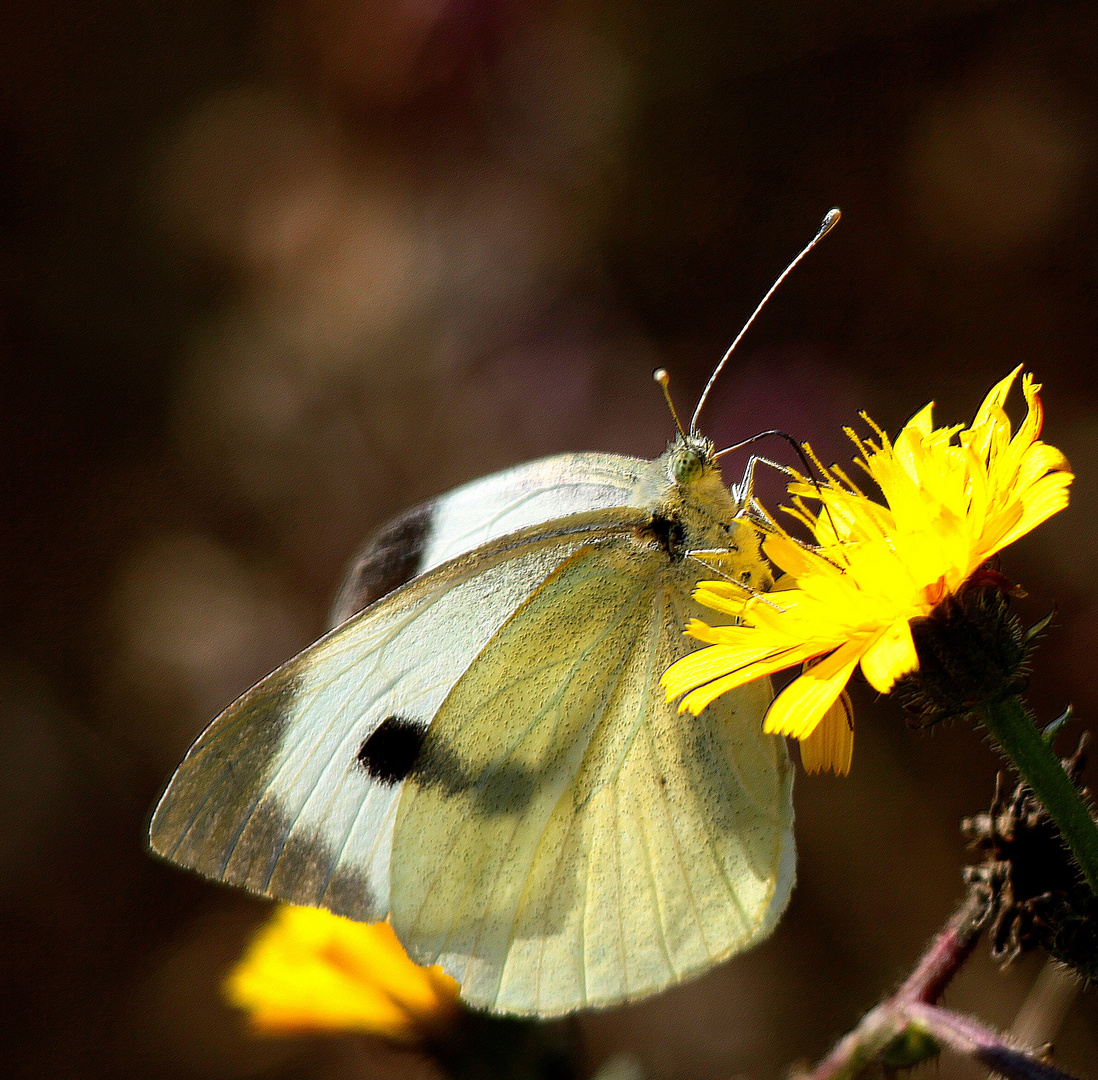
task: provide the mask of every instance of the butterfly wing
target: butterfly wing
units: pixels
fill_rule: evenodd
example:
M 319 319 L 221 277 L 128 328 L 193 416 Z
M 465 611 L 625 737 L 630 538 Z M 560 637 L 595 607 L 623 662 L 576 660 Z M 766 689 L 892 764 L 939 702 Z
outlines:
M 388 910 L 391 836 L 401 776 L 442 701 L 490 638 L 559 563 L 593 538 L 628 530 L 645 517 L 642 510 L 599 510 L 513 533 L 416 578 L 346 622 L 256 685 L 215 720 L 187 755 L 157 807 L 151 827 L 151 846 L 164 857 L 214 878 L 295 903 L 317 905 L 362 920 L 382 918 Z
M 639 998 L 703 970 L 766 935 L 787 903 L 793 877 L 791 775 L 783 740 L 762 734 L 762 719 L 771 694 L 765 680 L 723 697 L 695 719 L 666 704 L 658 682 L 663 670 L 689 648 L 680 631 L 690 610 L 691 571 L 629 537 L 617 536 L 582 546 L 562 560 L 477 655 L 440 707 L 398 808 L 393 848 L 391 921 L 405 946 L 419 962 L 439 962 L 461 982 L 467 1002 L 497 1011 L 551 1015 Z
M 516 531 L 533 525 L 600 508 L 643 505 L 654 463 L 626 456 L 598 453 L 568 453 L 530 462 L 473 481 L 407 511 L 385 526 L 355 559 L 332 611 L 332 625 L 339 623 L 410 579 L 466 552 Z
M 423 552 L 421 570 L 430 569 L 462 553 L 530 525 L 596 509 L 642 504 L 644 483 L 656 470 L 653 462 L 620 455 L 597 453 L 568 453 L 529 462 L 471 482 L 448 492 L 435 502 L 432 515 L 432 532 Z

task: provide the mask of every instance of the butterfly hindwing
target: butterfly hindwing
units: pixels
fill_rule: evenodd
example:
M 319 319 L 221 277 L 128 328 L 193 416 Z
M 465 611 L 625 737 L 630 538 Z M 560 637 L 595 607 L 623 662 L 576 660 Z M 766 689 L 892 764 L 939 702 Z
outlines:
M 615 536 L 580 547 L 554 569 L 482 649 L 440 707 L 399 805 L 394 836 L 391 919 L 400 938 L 419 962 L 441 962 L 462 984 L 466 1001 L 499 1011 L 551 1015 L 640 997 L 704 969 L 765 934 L 786 904 L 793 876 L 791 777 L 783 741 L 760 734 L 770 689 L 765 680 L 726 697 L 694 719 L 664 702 L 658 678 L 689 647 L 681 635 L 693 579 L 688 568 L 630 536 Z
M 192 748 L 158 806 L 151 828 L 152 847 L 165 857 L 214 878 L 295 903 L 319 905 L 358 919 L 383 918 L 389 907 L 389 861 L 394 812 L 412 739 L 422 738 L 445 696 L 499 628 L 561 561 L 592 538 L 629 530 L 644 517 L 641 511 L 614 509 L 581 514 L 507 535 L 406 584 L 340 626 L 251 689 L 218 718 Z

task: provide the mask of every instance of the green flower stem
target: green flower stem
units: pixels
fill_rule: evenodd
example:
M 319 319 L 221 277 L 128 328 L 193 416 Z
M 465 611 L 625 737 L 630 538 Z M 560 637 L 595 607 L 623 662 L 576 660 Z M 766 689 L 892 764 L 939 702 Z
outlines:
M 1020 775 L 1048 810 L 1080 867 L 1091 890 L 1098 896 L 1098 828 L 1087 805 L 1049 745 L 1037 729 L 1021 700 L 1016 695 L 984 705 L 982 715 L 986 727 L 999 747 L 1012 762 Z

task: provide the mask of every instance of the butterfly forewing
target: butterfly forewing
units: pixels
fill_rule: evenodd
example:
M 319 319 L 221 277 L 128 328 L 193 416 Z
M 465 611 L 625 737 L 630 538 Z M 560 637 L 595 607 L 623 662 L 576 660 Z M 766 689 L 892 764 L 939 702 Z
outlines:
M 526 463 L 470 482 L 432 500 L 404 512 L 379 531 L 352 563 L 333 609 L 334 626 L 418 574 L 425 573 L 458 556 L 518 530 L 597 509 L 644 506 L 653 486 L 654 463 L 626 456 L 600 453 L 571 453 Z
M 151 828 L 152 847 L 165 857 L 210 876 L 294 903 L 320 905 L 361 920 L 384 917 L 389 907 L 389 861 L 394 813 L 403 777 L 391 751 L 377 760 L 364 752 L 368 741 L 384 724 L 407 740 L 422 737 L 447 693 L 495 632 L 553 570 L 593 537 L 626 532 L 645 516 L 641 511 L 615 510 L 580 514 L 508 536 L 412 581 L 348 621 L 250 690 L 215 721 L 188 754 L 158 806 Z
M 463 552 L 530 525 L 598 508 L 634 505 L 643 492 L 637 490 L 653 472 L 652 462 L 620 455 L 596 453 L 575 453 L 560 455 L 524 464 L 471 482 L 452 491 L 437 501 L 431 536 L 423 551 L 423 569 L 428 569 Z
M 392 922 L 403 942 L 420 962 L 440 962 L 461 981 L 466 1001 L 500 1011 L 549 1015 L 641 997 L 703 969 L 765 934 L 785 905 L 792 883 L 793 854 L 790 773 L 783 742 L 760 734 L 770 687 L 755 683 L 694 718 L 666 705 L 658 681 L 665 668 L 689 648 L 681 633 L 693 579 L 688 568 L 626 535 L 583 546 L 558 565 L 484 647 L 442 703 L 400 802 L 393 845 Z

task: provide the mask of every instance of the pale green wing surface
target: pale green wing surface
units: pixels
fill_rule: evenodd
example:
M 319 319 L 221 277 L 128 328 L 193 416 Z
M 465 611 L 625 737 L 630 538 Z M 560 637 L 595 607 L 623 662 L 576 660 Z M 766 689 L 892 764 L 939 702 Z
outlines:
M 750 945 L 768 932 L 787 902 L 793 876 L 791 774 L 783 741 L 761 733 L 770 690 L 765 680 L 723 697 L 696 719 L 666 704 L 658 682 L 665 668 L 690 648 L 682 634 L 694 572 L 625 537 L 583 546 L 557 567 L 492 638 L 443 702 L 401 797 L 393 843 L 391 919 L 403 943 L 419 962 L 439 962 L 460 981 L 468 1003 L 498 1011 L 547 1015 L 638 998 L 675 983 Z
M 389 856 L 400 776 L 372 776 L 359 757 L 365 742 L 388 718 L 406 725 L 401 730 L 426 729 L 451 688 L 497 630 L 555 568 L 581 546 L 596 538 L 627 531 L 646 518 L 643 510 L 599 510 L 514 533 L 413 580 L 355 616 L 256 685 L 212 723 L 179 768 L 152 818 L 151 843 L 157 853 L 206 875 L 291 902 L 323 906 L 358 919 L 383 918 L 389 907 Z

